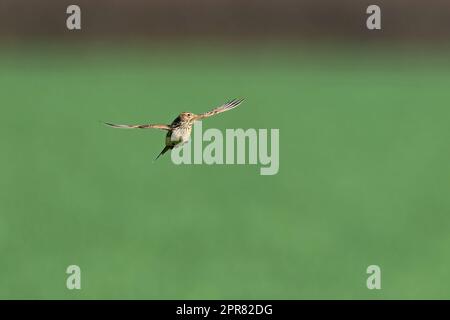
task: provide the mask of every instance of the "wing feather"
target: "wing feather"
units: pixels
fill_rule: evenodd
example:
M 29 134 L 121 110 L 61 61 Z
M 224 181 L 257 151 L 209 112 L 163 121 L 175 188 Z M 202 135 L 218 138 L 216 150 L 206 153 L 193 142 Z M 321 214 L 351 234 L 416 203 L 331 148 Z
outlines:
M 147 129 L 152 128 L 166 130 L 170 130 L 171 128 L 170 126 L 163 124 L 153 124 L 133 125 L 123 125 L 119 124 L 105 123 L 107 125 L 115 128 L 132 129 L 137 129 L 135 128 L 142 129 Z
M 196 116 L 195 119 L 198 120 L 210 117 L 218 114 L 223 112 L 231 110 L 235 108 L 245 100 L 243 99 L 234 99 L 210 111 Z

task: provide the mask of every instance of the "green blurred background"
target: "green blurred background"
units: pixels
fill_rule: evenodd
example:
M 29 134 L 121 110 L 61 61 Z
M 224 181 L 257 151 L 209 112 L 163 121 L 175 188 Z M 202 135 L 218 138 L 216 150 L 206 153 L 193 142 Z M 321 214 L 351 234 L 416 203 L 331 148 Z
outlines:
M 409 13 L 398 21 L 402 22 L 415 15 L 415 11 L 401 11 L 408 6 L 388 7 L 385 30 L 372 33 L 365 30 L 365 4 L 352 5 L 347 0 L 333 21 L 309 1 L 298 2 L 311 11 L 308 33 L 302 33 L 302 19 L 295 29 L 282 16 L 296 7 L 289 0 L 277 5 L 278 22 L 265 20 L 263 31 L 251 25 L 217 27 L 211 15 L 227 4 L 237 12 L 257 12 L 259 3 L 250 3 L 245 11 L 241 3 L 218 1 L 199 13 L 210 17 L 211 35 L 198 32 L 205 29 L 183 16 L 184 30 L 166 29 L 166 21 L 140 26 L 137 12 L 148 9 L 154 16 L 160 2 L 113 5 L 101 0 L 97 6 L 81 0 L 82 11 L 89 26 L 75 34 L 65 30 L 65 2 L 44 1 L 26 11 L 27 2 L 2 2 L 0 66 L 1 109 L 0 144 L 0 299 L 13 299 L 446 299 L 450 297 L 450 211 L 449 180 L 450 62 L 446 36 L 439 27 L 448 4 L 435 5 L 435 15 L 423 16 L 431 23 L 415 29 L 395 24 L 392 12 Z M 280 128 L 280 172 L 274 176 L 261 176 L 257 165 L 173 165 L 167 155 L 153 162 L 163 145 L 165 132 L 149 130 L 112 130 L 101 125 L 99 121 L 126 123 L 170 122 L 180 111 L 204 112 L 234 97 L 246 97 L 245 103 L 231 112 L 203 121 L 203 128 Z M 73 263 L 82 268 L 81 290 L 67 290 L 65 269 Z M 373 264 L 382 267 L 382 290 L 366 289 L 366 268 Z M 135 22 L 119 35 L 105 27 L 128 7 L 123 20 Z M 32 14 L 50 16 L 33 26 L 14 21 Z M 176 16 L 186 8 L 176 0 L 166 8 Z M 356 20 L 351 20 L 345 13 L 353 13 Z

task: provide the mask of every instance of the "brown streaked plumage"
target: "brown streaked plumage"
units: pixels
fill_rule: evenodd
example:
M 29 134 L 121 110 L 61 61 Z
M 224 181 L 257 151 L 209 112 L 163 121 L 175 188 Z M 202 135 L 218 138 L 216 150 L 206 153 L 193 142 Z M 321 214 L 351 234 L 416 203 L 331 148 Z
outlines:
M 188 141 L 190 137 L 193 125 L 195 121 L 204 119 L 229 110 L 233 109 L 239 105 L 244 99 L 235 99 L 208 112 L 197 115 L 189 112 L 182 112 L 170 125 L 162 124 L 127 125 L 120 125 L 109 123 L 104 123 L 107 125 L 115 128 L 136 129 L 146 129 L 151 128 L 160 129 L 168 131 L 166 135 L 165 146 L 161 153 L 156 158 L 156 160 L 167 151 L 180 146 Z

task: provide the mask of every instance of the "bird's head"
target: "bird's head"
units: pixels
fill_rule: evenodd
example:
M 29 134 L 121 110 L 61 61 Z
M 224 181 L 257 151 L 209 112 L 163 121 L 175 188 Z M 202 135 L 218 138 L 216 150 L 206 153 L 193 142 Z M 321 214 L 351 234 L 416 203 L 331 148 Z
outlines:
M 195 114 L 188 112 L 182 112 L 180 115 L 180 119 L 183 121 L 187 121 L 191 122 L 195 120 Z

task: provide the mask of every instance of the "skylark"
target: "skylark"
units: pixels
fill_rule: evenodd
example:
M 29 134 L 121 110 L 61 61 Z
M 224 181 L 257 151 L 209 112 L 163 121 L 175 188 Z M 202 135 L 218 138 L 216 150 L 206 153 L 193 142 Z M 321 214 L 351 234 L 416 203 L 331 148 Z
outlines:
M 188 141 L 190 137 L 193 125 L 195 121 L 204 119 L 229 110 L 233 109 L 239 105 L 244 99 L 235 99 L 208 112 L 197 115 L 189 112 L 183 112 L 172 121 L 171 125 L 161 124 L 126 125 L 120 125 L 109 123 L 104 123 L 107 125 L 115 128 L 134 129 L 136 128 L 141 129 L 146 129 L 151 128 L 160 129 L 168 131 L 166 137 L 164 149 L 161 152 L 156 158 L 156 160 L 167 151 L 180 146 Z

